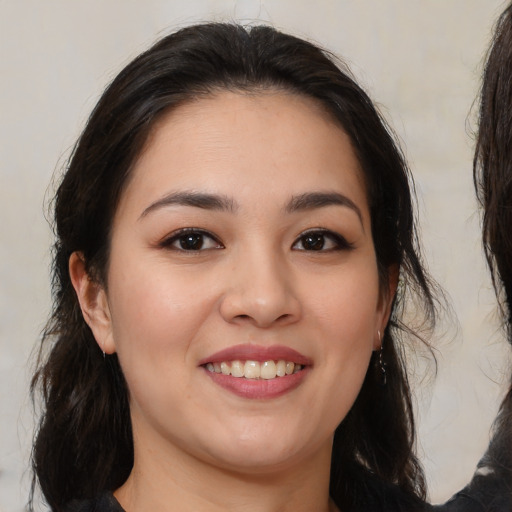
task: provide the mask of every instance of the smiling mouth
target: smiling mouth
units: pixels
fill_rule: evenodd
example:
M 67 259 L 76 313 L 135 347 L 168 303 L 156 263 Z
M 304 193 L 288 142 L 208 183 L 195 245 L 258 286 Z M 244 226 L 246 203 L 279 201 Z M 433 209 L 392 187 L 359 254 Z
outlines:
M 210 362 L 203 365 L 207 371 L 212 373 L 221 374 L 238 378 L 243 378 L 253 380 L 270 380 L 283 377 L 297 373 L 303 370 L 304 365 L 284 360 L 269 360 L 261 362 L 252 360 L 232 360 L 234 361 Z

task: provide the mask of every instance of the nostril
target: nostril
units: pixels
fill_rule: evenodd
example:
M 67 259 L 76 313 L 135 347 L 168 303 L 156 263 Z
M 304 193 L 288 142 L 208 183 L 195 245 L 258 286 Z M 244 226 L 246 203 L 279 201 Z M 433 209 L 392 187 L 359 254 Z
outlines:
M 276 322 L 285 321 L 290 317 L 293 315 L 287 314 L 283 314 L 275 319 L 274 321 Z M 251 315 L 243 314 L 239 314 L 241 315 L 237 315 L 235 318 L 239 320 L 250 320 L 252 319 Z
M 230 292 L 222 299 L 219 310 L 223 319 L 229 323 L 249 324 L 253 324 L 260 327 L 268 327 L 274 324 L 282 326 L 300 319 L 300 305 L 297 299 L 290 293 L 272 296 L 264 300 L 261 298 L 263 294 L 235 292 Z

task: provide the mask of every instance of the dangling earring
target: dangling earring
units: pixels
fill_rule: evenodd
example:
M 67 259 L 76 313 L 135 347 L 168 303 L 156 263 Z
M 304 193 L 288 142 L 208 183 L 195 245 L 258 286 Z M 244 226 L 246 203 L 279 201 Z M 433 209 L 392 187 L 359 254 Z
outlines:
M 387 365 L 384 360 L 383 351 L 383 344 L 381 336 L 380 330 L 377 331 L 380 344 L 380 348 L 379 352 L 378 363 L 380 371 L 380 384 L 381 386 L 385 386 L 387 382 L 387 371 L 386 369 Z

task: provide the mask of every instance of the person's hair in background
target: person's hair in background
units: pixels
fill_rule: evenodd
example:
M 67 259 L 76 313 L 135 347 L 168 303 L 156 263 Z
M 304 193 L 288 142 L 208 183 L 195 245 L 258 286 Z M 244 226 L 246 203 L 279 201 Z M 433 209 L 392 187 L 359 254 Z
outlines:
M 508 341 L 512 346 L 512 4 L 502 14 L 497 24 L 493 41 L 486 62 L 482 87 L 478 135 L 474 161 L 474 180 L 478 198 L 483 208 L 483 245 L 503 319 L 503 326 Z M 483 462 L 491 467 L 503 480 L 512 500 L 512 387 L 510 387 L 503 401 L 497 418 L 494 425 L 493 437 L 487 454 Z
M 483 246 L 503 320 L 503 327 L 508 343 L 512 345 L 512 4 L 502 14 L 497 23 L 485 65 L 480 96 L 479 122 L 473 166 L 473 176 L 477 197 L 483 209 Z M 446 503 L 435 508 L 441 512 L 502 512 L 512 510 L 512 385 L 508 390 L 493 425 L 490 444 L 485 454 L 479 462 L 471 482 Z
M 69 500 L 92 497 L 105 490 L 117 489 L 129 476 L 133 462 L 133 443 L 127 387 L 116 355 L 103 355 L 83 317 L 67 267 L 72 252 L 82 252 L 89 277 L 106 286 L 110 236 L 113 217 L 133 166 L 144 147 L 154 124 L 170 111 L 187 102 L 225 90 L 257 95 L 258 91 L 282 91 L 314 99 L 331 115 L 349 136 L 363 172 L 371 213 L 372 233 L 381 281 L 386 282 L 388 269 L 395 264 L 400 270 L 402 297 L 394 301 L 391 320 L 383 335 L 383 357 L 386 363 L 386 384 L 382 384 L 379 355 L 375 351 L 362 388 L 353 407 L 335 432 L 329 493 L 342 510 L 364 510 L 369 507 L 397 510 L 403 497 L 406 510 L 412 510 L 426 494 L 423 473 L 414 454 L 414 422 L 409 385 L 403 359 L 404 338 L 415 333 L 402 322 L 403 307 L 410 297 L 416 302 L 418 317 L 433 326 L 435 318 L 435 302 L 429 278 L 423 268 L 418 247 L 408 168 L 394 138 L 372 103 L 343 66 L 335 64 L 332 56 L 311 44 L 268 27 L 245 28 L 228 24 L 205 24 L 186 28 L 161 40 L 127 66 L 104 92 L 74 149 L 55 200 L 55 243 L 53 271 L 54 309 L 43 336 L 39 368 L 32 382 L 33 393 L 41 389 L 43 410 L 33 449 L 34 486 L 38 484 L 51 508 L 60 511 Z

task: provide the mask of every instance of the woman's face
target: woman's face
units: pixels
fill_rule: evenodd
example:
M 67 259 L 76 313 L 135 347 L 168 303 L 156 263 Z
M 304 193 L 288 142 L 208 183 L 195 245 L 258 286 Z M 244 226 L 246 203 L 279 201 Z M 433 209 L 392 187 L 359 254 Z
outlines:
M 372 351 L 379 347 L 378 330 L 383 331 L 389 314 L 389 290 L 380 290 L 366 194 L 361 169 L 347 136 L 313 100 L 285 93 L 238 94 L 225 92 L 181 106 L 162 119 L 156 126 L 124 192 L 113 222 L 107 293 L 100 289 L 98 304 L 103 320 L 91 322 L 98 343 L 107 352 L 117 352 L 129 389 L 136 452 L 188 458 L 248 472 L 285 467 L 318 455 L 329 458 L 333 432 L 351 407 L 361 387 Z

